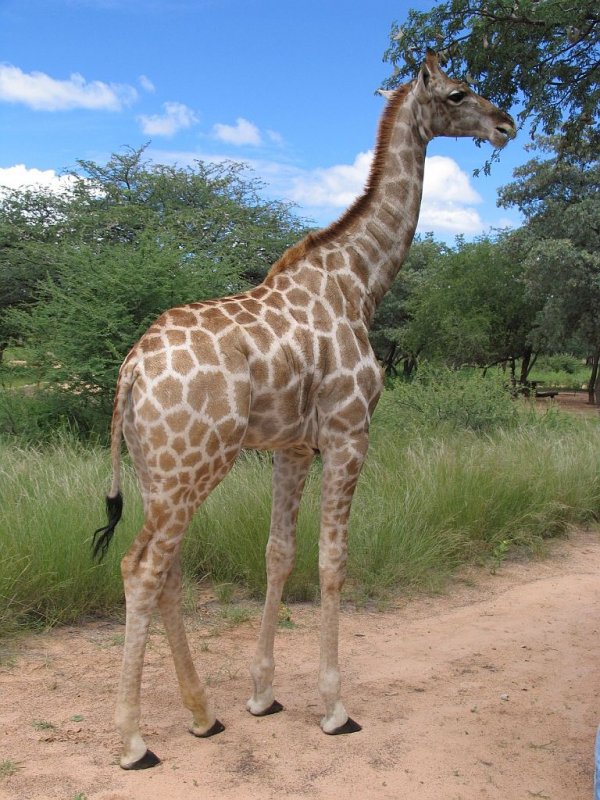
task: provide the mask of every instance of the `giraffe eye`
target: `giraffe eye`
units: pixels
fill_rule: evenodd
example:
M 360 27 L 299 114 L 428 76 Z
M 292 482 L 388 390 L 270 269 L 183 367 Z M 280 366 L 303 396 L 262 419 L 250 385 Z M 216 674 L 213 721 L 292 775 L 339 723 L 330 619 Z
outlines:
M 459 90 L 454 90 L 449 94 L 448 99 L 452 102 L 456 104 L 460 103 L 466 96 L 466 92 Z

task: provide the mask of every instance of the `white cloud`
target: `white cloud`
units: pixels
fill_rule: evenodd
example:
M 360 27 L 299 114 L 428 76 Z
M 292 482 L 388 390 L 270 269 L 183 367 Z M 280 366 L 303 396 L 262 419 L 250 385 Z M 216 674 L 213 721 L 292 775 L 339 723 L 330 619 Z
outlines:
M 153 83 L 147 76 L 142 74 L 138 79 L 140 85 L 145 92 L 153 93 L 156 91 L 155 87 Z
M 424 178 L 423 195 L 419 225 L 421 231 L 431 230 L 458 233 L 472 234 L 482 231 L 485 227 L 478 212 L 473 206 L 481 203 L 481 197 L 471 186 L 467 175 L 453 159 L 443 156 L 427 157 Z M 374 152 L 370 150 L 358 154 L 352 164 L 310 170 L 292 177 L 288 196 L 295 202 L 310 209 L 317 208 L 343 211 L 364 191 Z
M 352 163 L 308 170 L 280 161 L 243 158 L 244 162 L 265 182 L 267 196 L 290 200 L 299 206 L 299 213 L 325 226 L 338 216 L 363 192 L 369 173 L 373 155 L 370 150 L 358 154 Z M 426 158 L 423 196 L 418 230 L 422 232 L 431 231 L 440 236 L 463 234 L 469 236 L 483 232 L 490 224 L 483 221 L 477 208 L 483 199 L 472 186 L 469 177 L 452 158 L 436 155 Z M 181 152 L 155 151 L 152 156 L 157 162 L 166 163 L 191 164 L 197 159 L 210 162 L 226 161 L 233 156 L 194 152 Z
M 470 235 L 482 232 L 485 226 L 477 210 L 468 206 L 462 206 L 457 203 L 443 201 L 427 201 L 423 198 L 419 220 L 418 230 L 422 232 L 428 231 Z
M 270 141 L 279 146 L 284 146 L 284 141 L 283 136 L 277 132 L 269 129 L 267 129 L 266 133 Z
M 310 206 L 331 207 L 342 209 L 351 204 L 356 197 L 363 192 L 369 172 L 373 156 L 373 150 L 358 154 L 351 165 L 336 165 L 331 167 L 314 169 L 300 174 L 292 180 L 292 185 L 289 195 L 290 199 L 302 205 Z
M 176 102 L 167 102 L 162 105 L 166 112 L 162 115 L 141 115 L 137 118 L 141 125 L 143 133 L 153 136 L 172 136 L 180 130 L 188 128 L 197 122 L 198 118 L 192 110 L 184 104 Z
M 40 187 L 54 191 L 63 191 L 68 189 L 74 184 L 74 178 L 69 175 L 60 176 L 53 169 L 43 170 L 35 168 L 28 168 L 23 164 L 18 164 L 13 166 L 4 168 L 0 168 L 0 187 L 5 187 L 11 189 L 18 189 L 26 187 Z
M 7 64 L 0 64 L 0 101 L 21 103 L 35 110 L 58 111 L 80 108 L 98 110 L 118 111 L 125 105 L 132 103 L 137 97 L 137 91 L 131 86 L 119 84 L 108 84 L 101 81 L 88 82 L 78 73 L 72 74 L 67 81 L 55 79 L 42 72 L 24 73 L 20 68 Z
M 256 146 L 262 144 L 262 139 L 258 127 L 251 122 L 241 117 L 238 117 L 234 126 L 218 123 L 213 126 L 213 134 L 217 139 L 230 144 L 239 145 L 251 145 Z
M 482 203 L 482 198 L 470 184 L 468 176 L 452 158 L 436 155 L 426 158 L 422 202 L 418 228 L 421 231 L 443 231 L 447 233 L 462 233 L 469 235 L 483 231 L 485 226 L 478 212 L 473 206 Z
M 423 191 L 423 199 L 429 202 L 437 202 L 440 198 L 445 202 L 455 202 L 462 205 L 467 204 L 476 204 L 481 202 L 481 196 L 471 187 L 468 176 L 452 158 L 437 155 L 426 158 Z

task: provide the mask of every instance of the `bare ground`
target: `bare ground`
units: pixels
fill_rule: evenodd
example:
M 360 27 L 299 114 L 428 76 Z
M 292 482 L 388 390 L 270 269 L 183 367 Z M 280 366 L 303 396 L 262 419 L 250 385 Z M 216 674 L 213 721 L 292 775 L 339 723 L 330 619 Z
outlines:
M 582 416 L 588 416 L 597 417 L 600 413 L 600 406 L 589 404 L 587 392 L 577 391 L 562 390 L 553 398 L 536 398 L 536 405 L 539 410 L 546 410 L 557 407 L 562 410 Z
M 232 626 L 213 599 L 206 596 L 189 622 L 191 644 L 197 664 L 205 673 L 226 732 L 209 740 L 198 740 L 186 732 L 187 712 L 181 707 L 165 638 L 158 623 L 151 634 L 144 676 L 143 731 L 164 762 L 153 770 L 128 774 L 117 767 L 118 743 L 111 720 L 124 630 L 118 623 L 95 622 L 22 639 L 12 657 L 0 666 L 0 800 L 145 800 L 154 799 L 251 800 L 281 798 L 452 800 L 543 798 L 577 800 L 591 797 L 594 737 L 600 718 L 599 628 L 600 624 L 600 536 L 579 531 L 566 540 L 550 545 L 547 559 L 505 563 L 495 576 L 484 570 L 464 572 L 446 596 L 399 601 L 387 611 L 343 609 L 341 641 L 345 701 L 353 716 L 364 725 L 362 733 L 328 738 L 318 729 L 320 706 L 315 687 L 318 662 L 318 610 L 310 606 L 292 606 L 293 627 L 278 631 L 276 695 L 286 708 L 283 713 L 256 720 L 243 709 L 250 689 L 247 667 L 252 655 L 258 626 L 258 609 L 249 620 Z M 12 761 L 20 768 L 6 776 Z

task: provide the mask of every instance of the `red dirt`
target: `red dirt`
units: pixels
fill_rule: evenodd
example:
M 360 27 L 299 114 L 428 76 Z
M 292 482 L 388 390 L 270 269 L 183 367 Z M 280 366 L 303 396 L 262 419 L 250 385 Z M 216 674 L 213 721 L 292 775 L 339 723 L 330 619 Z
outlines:
M 540 409 L 548 409 L 553 407 L 557 407 L 566 411 L 586 415 L 600 415 L 600 406 L 589 404 L 587 392 L 562 391 L 554 398 L 536 398 L 536 406 Z
M 151 634 L 144 676 L 143 729 L 149 744 L 164 760 L 153 770 L 127 774 L 116 765 L 119 744 L 113 728 L 112 714 L 121 653 L 122 624 L 95 622 L 22 639 L 12 661 L 0 668 L 0 762 L 16 761 L 21 769 L 0 779 L 0 800 L 164 800 L 255 800 L 315 798 L 338 800 L 354 797 L 370 800 L 525 800 L 536 797 L 553 800 L 582 800 L 591 796 L 594 738 L 600 718 L 599 630 L 600 626 L 600 536 L 578 531 L 567 540 L 551 544 L 546 560 L 506 562 L 495 576 L 485 571 L 465 571 L 446 596 L 401 601 L 384 612 L 343 609 L 341 635 L 344 698 L 352 715 L 364 725 L 362 733 L 328 738 L 318 728 L 320 705 L 315 686 L 318 661 L 318 608 L 292 606 L 293 628 L 278 631 L 276 695 L 286 708 L 282 714 L 256 719 L 243 710 L 250 688 L 247 666 L 253 653 L 259 614 L 232 628 L 225 622 L 214 599 L 201 603 L 188 624 L 195 661 L 208 678 L 215 705 L 227 731 L 209 740 L 197 740 L 186 732 L 187 712 L 181 707 L 165 638 L 158 623 Z

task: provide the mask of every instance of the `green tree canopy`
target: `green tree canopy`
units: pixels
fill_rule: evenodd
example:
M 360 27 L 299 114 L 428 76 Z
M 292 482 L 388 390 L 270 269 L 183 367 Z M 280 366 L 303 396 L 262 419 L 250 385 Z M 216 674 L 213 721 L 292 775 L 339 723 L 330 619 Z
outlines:
M 525 360 L 527 368 L 531 351 L 529 337 L 535 317 L 535 307 L 526 295 L 521 262 L 513 258 L 507 236 L 497 239 L 483 237 L 471 243 L 458 239 L 455 247 L 439 254 L 426 268 L 416 275 L 412 293 L 406 304 L 410 320 L 404 331 L 403 340 L 406 348 L 425 357 L 438 358 L 454 368 L 466 364 L 485 366 L 504 361 Z
M 157 316 L 174 305 L 238 292 L 261 280 L 273 262 L 307 230 L 305 223 L 293 215 L 290 205 L 263 200 L 260 185 L 238 164 L 206 164 L 198 161 L 191 169 L 146 163 L 143 148 L 113 155 L 105 165 L 82 160 L 70 191 L 60 195 L 23 192 L 0 197 L 0 332 L 26 345 L 31 362 L 37 366 L 39 382 L 46 392 L 62 398 L 52 407 L 84 428 L 108 429 L 108 417 L 119 365 L 130 347 Z
M 409 10 L 405 19 L 392 25 L 390 44 L 383 57 L 394 65 L 394 72 L 387 82 L 389 88 L 413 76 L 427 46 L 437 49 L 446 60 L 449 73 L 475 84 L 479 92 L 507 110 L 516 104 L 522 106 L 518 116 L 522 123 L 528 121 L 531 133 L 561 134 L 567 143 L 576 143 L 581 136 L 591 137 L 597 148 L 600 143 L 600 13 L 597 0 L 449 0 L 439 3 L 427 12 Z
M 596 386 L 600 356 L 600 196 L 597 189 L 600 184 L 600 161 L 590 142 L 582 140 L 579 147 L 557 152 L 558 143 L 554 138 L 539 141 L 538 149 L 554 156 L 532 159 L 514 172 L 515 180 L 501 189 L 499 202 L 504 206 L 518 205 L 526 220 L 525 226 L 514 235 L 515 255 L 523 263 L 529 295 L 540 307 L 535 336 L 544 338 L 555 350 L 564 349 L 566 343 L 578 343 L 593 363 L 588 389 L 592 403 Z
M 410 307 L 411 299 L 425 272 L 432 271 L 441 258 L 449 252 L 449 247 L 434 240 L 433 235 L 429 234 L 422 238 L 417 236 L 412 244 L 406 261 L 378 308 L 371 327 L 370 340 L 376 354 L 388 375 L 395 375 L 401 363 L 403 374 L 408 378 L 417 364 L 419 352 L 413 349 L 414 345 L 408 334 L 412 313 Z

